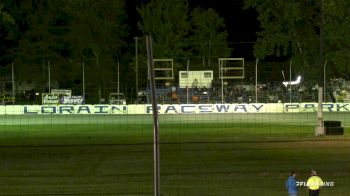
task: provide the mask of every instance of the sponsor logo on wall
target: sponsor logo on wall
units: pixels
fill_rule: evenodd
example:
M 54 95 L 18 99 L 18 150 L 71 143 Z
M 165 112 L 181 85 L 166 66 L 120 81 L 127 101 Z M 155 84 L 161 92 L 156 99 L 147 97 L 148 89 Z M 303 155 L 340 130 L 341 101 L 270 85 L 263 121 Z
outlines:
M 43 93 L 42 96 L 42 104 L 59 104 L 59 95 L 57 94 Z
M 73 104 L 77 105 L 80 104 L 84 104 L 84 97 L 82 96 L 62 96 L 61 99 L 61 104 Z

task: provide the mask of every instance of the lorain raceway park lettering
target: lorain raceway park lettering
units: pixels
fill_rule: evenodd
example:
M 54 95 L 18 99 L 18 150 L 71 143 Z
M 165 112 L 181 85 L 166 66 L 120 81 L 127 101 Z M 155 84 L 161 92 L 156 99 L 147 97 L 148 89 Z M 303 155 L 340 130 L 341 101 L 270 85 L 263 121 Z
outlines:
M 318 107 L 318 103 L 266 103 L 268 104 L 260 103 L 255 103 L 251 104 L 185 104 L 163 105 L 158 105 L 157 108 L 159 114 L 198 114 L 221 113 L 289 113 L 312 112 L 316 112 Z M 152 114 L 152 106 L 148 104 L 130 105 L 84 105 L 78 104 L 80 105 L 0 105 L 0 115 L 20 115 L 57 114 L 62 114 L 66 115 L 73 114 L 97 114 L 95 115 L 104 114 Z M 324 103 L 322 106 L 324 112 L 350 112 L 350 103 Z
M 292 112 L 313 112 L 317 111 L 318 103 L 291 103 L 286 104 L 278 103 L 272 103 L 268 104 L 187 104 L 165 105 L 158 105 L 157 108 L 159 114 L 193 114 L 216 113 L 269 113 Z M 42 105 L 40 106 L 23 106 L 23 113 L 26 114 L 152 114 L 152 105 L 60 105 L 54 106 Z M 324 112 L 350 112 L 350 104 L 346 103 L 324 103 L 322 106 Z
M 313 112 L 317 111 L 318 105 L 317 103 L 299 103 L 293 104 L 271 103 L 269 104 L 194 104 L 172 105 L 158 105 L 157 107 L 158 113 L 163 114 L 182 114 L 205 113 L 271 113 L 294 112 Z M 328 112 L 345 112 L 350 111 L 350 105 L 346 103 L 326 103 L 322 105 L 323 111 Z M 148 114 L 152 113 L 152 106 L 146 106 L 146 113 Z
M 23 106 L 23 113 L 26 114 L 107 114 L 126 113 L 127 111 L 127 106 L 125 105 L 121 106 L 113 105 L 64 105 L 52 106 L 44 105 L 42 106 Z

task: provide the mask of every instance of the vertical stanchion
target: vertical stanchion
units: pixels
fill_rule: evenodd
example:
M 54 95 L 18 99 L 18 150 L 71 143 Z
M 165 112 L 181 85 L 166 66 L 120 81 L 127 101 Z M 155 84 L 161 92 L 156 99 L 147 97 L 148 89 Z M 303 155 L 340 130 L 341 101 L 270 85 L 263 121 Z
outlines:
M 85 101 L 85 64 L 83 60 L 82 67 L 82 76 L 83 90 L 83 97 Z
M 290 61 L 290 65 L 289 68 L 290 68 L 289 72 L 290 76 L 289 85 L 289 93 L 290 103 L 292 103 L 292 90 L 291 77 L 292 73 L 291 75 L 292 69 L 292 61 Z
M 51 93 L 51 74 L 50 61 L 48 61 L 48 90 L 49 92 L 47 93 Z
M 186 91 L 186 98 L 187 102 L 185 103 L 189 104 L 189 94 L 188 83 L 189 73 L 188 75 L 189 67 L 189 60 L 188 58 L 187 65 L 187 70 L 186 68 L 187 72 L 186 75 L 187 73 L 186 84 L 187 82 Z
M 257 75 L 258 68 L 257 70 L 258 62 L 258 58 L 256 59 L 255 74 L 255 103 L 258 103 L 257 99 L 258 101 L 257 96 L 257 87 L 258 89 L 257 84 L 257 77 L 258 73 Z
M 327 102 L 326 89 L 326 70 L 327 58 L 324 63 L 323 76 L 324 76 L 323 79 L 323 83 L 324 81 L 323 85 L 323 89 L 324 95 L 323 94 L 324 102 Z
M 221 102 L 223 105 L 224 101 L 224 95 L 223 80 L 223 71 L 222 67 L 223 69 L 223 64 L 221 60 L 219 58 L 218 62 L 219 68 L 219 78 L 221 78 Z
M 15 103 L 15 87 L 14 72 L 14 65 L 12 61 L 12 99 L 11 99 L 13 106 Z
M 117 89 L 118 95 L 120 92 L 120 65 L 118 60 L 117 62 L 117 78 L 118 84 Z M 118 103 L 119 101 L 119 95 L 118 97 Z
M 147 63 L 149 68 L 149 73 L 151 84 L 152 106 L 153 117 L 154 139 L 154 191 L 154 195 L 156 196 L 160 196 L 160 167 L 159 140 L 159 131 L 158 114 L 156 97 L 155 80 L 154 68 L 153 57 L 152 44 L 152 40 L 151 36 L 146 36 L 147 55 L 148 59 Z
M 135 71 L 136 77 L 135 75 L 136 82 L 135 80 L 136 86 L 136 98 L 137 100 L 138 86 L 138 37 L 134 37 L 135 41 Z
M 325 134 L 325 131 L 323 123 L 323 109 L 322 105 L 323 95 L 323 88 L 321 87 L 319 87 L 318 96 L 318 103 L 317 120 L 317 126 L 315 130 L 315 136 L 321 136 Z

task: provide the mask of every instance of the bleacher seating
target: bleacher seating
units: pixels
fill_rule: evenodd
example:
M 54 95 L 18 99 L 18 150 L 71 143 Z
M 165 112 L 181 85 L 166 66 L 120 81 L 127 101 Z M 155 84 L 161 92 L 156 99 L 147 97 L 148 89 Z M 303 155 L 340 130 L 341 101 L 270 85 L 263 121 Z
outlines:
M 220 82 L 213 82 L 212 87 L 210 88 L 182 88 L 171 86 L 157 86 L 156 94 L 158 103 L 163 104 L 209 103 L 222 103 L 222 95 Z M 290 89 L 276 82 L 277 83 L 269 83 L 261 88 L 258 88 L 257 97 L 258 95 L 257 103 L 287 103 L 291 102 L 295 103 L 306 102 L 318 102 L 318 96 L 317 87 L 307 84 L 300 87 L 295 87 L 291 89 L 292 93 L 290 93 Z M 256 101 L 255 96 L 255 89 L 249 88 L 247 89 L 241 87 L 244 85 L 234 85 L 226 84 L 224 87 L 224 103 L 253 103 Z M 331 89 L 327 89 L 329 93 L 326 96 L 327 102 L 350 101 L 350 93 L 346 94 L 342 100 L 338 99 L 331 94 Z

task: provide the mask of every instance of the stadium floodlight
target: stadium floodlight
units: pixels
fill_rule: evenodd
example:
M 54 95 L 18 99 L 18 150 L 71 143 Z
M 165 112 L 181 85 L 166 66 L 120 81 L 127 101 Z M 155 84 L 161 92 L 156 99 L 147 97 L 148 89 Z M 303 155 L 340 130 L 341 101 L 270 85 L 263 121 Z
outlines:
M 294 81 L 284 81 L 283 84 L 286 88 L 288 85 L 296 85 L 300 84 L 301 80 L 301 76 L 298 76 L 296 80 Z

